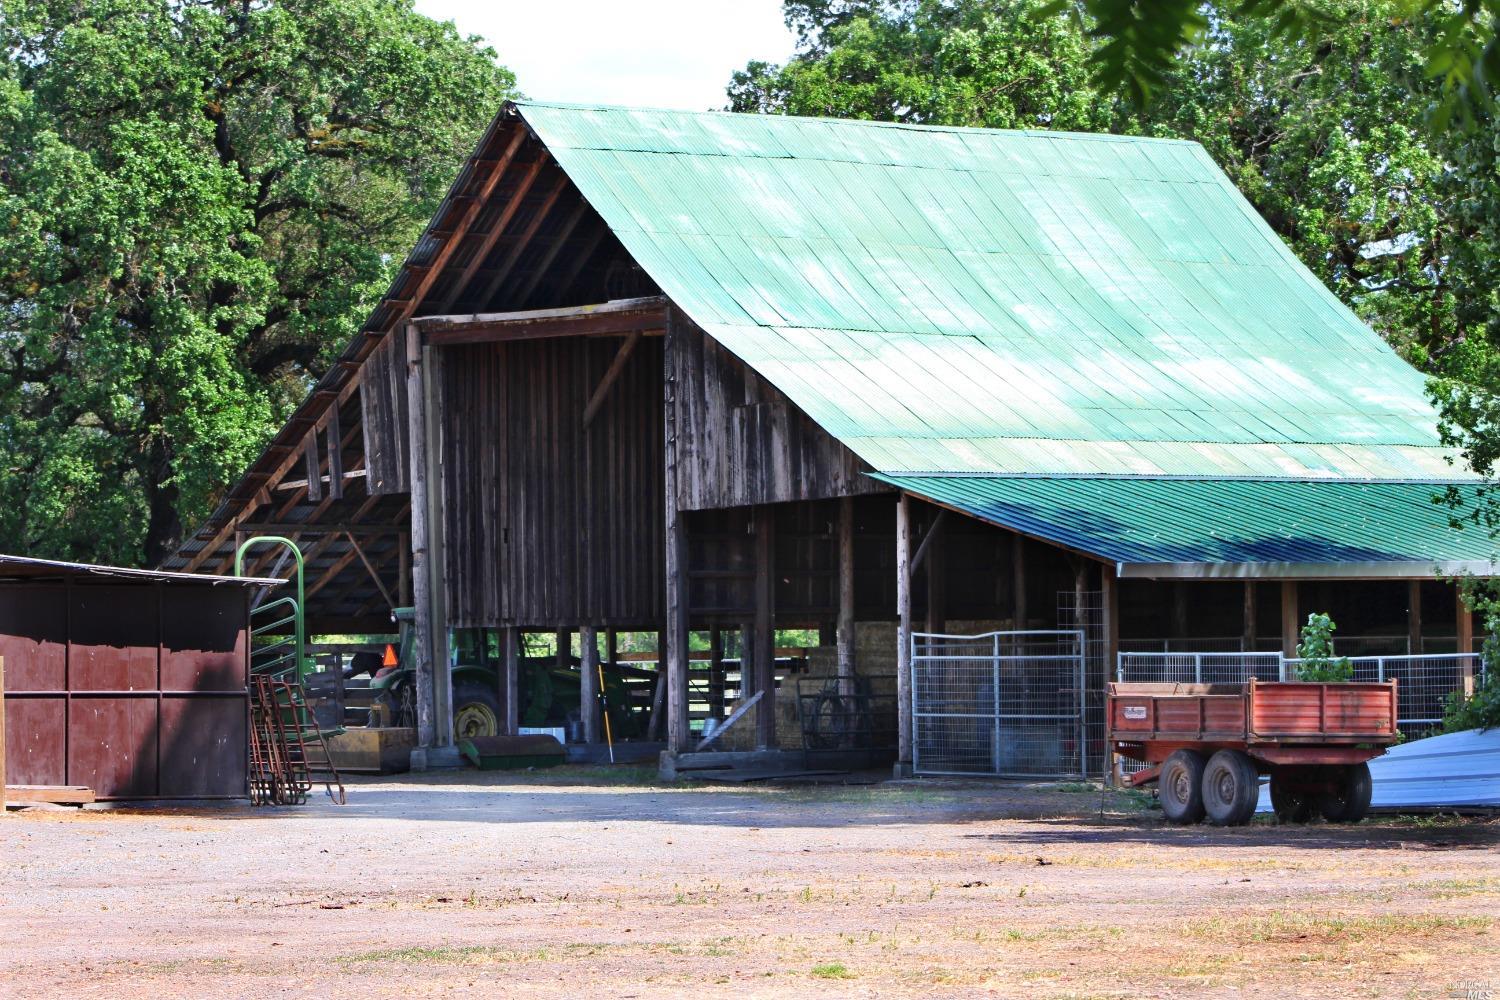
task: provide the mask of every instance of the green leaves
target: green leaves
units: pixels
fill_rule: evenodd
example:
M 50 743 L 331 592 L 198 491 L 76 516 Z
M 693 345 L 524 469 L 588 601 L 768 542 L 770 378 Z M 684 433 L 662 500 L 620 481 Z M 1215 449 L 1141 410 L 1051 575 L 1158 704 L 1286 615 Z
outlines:
M 184 523 L 202 518 L 361 323 L 479 134 L 514 84 L 489 51 L 413 11 L 408 0 L 279 0 L 251 5 L 143 0 L 0 0 L 0 375 L 0 526 L 10 548 L 77 558 L 152 564 L 174 545 Z
M 1332 634 L 1337 629 L 1329 614 L 1314 613 L 1309 615 L 1306 623 L 1301 630 L 1301 640 L 1296 650 L 1300 662 L 1297 667 L 1297 679 L 1312 682 L 1345 682 L 1353 680 L 1353 665 L 1348 658 L 1334 656 Z

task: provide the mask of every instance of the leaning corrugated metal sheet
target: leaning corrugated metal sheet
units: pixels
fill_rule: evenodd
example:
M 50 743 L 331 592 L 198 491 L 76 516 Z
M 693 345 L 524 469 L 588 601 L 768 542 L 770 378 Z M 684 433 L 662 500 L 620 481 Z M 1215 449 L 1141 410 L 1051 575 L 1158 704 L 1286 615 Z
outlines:
M 1395 747 L 1369 763 L 1372 782 L 1372 808 L 1388 810 L 1417 809 L 1463 809 L 1500 808 L 1500 729 L 1473 730 L 1421 739 Z M 1268 789 L 1263 785 L 1258 811 L 1271 812 Z
M 1500 728 L 1460 732 L 1419 740 L 1393 748 L 1385 755 L 1370 762 L 1373 792 L 1372 807 L 1386 809 L 1427 807 L 1436 808 L 1500 808 Z

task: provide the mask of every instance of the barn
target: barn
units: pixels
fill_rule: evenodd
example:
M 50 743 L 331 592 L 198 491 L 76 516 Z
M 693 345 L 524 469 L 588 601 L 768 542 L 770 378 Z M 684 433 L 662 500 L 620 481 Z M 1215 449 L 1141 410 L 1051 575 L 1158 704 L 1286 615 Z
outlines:
M 598 632 L 659 631 L 666 750 L 683 755 L 697 744 L 702 723 L 754 698 L 752 746 L 786 745 L 776 706 L 802 699 L 802 681 L 777 670 L 776 629 L 818 629 L 843 723 L 890 710 L 898 771 L 1093 774 L 1106 767 L 1097 709 L 1107 677 L 1226 677 L 1286 671 L 1307 613 L 1330 612 L 1359 670 L 1401 679 L 1414 700 L 1405 723 L 1428 726 L 1446 693 L 1474 683 L 1473 626 L 1452 579 L 1494 573 L 1493 543 L 1480 529 L 1455 530 L 1440 495 L 1462 496 L 1479 483 L 1440 438 L 1422 378 L 1297 260 L 1196 143 L 1147 138 L 518 103 L 502 109 L 368 322 L 222 504 L 163 568 L 224 574 L 244 537 L 280 533 L 296 540 L 309 568 L 306 610 L 311 631 L 382 630 L 394 605 L 416 607 L 423 746 L 445 746 L 454 630 L 498 629 L 506 638 L 499 684 L 504 728 L 515 729 L 520 633 L 575 629 L 585 637 L 580 683 L 590 703 Z M 739 690 L 727 696 L 718 652 L 726 635 L 744 636 Z M 716 653 L 701 667 L 689 655 L 689 633 L 709 633 Z M 269 556 L 244 573 L 273 573 Z

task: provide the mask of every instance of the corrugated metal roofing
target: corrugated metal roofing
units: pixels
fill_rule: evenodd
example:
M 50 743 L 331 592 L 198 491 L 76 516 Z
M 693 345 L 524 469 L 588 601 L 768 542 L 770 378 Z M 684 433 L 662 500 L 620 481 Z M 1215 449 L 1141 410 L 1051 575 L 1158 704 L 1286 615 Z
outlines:
M 1496 570 L 1495 542 L 1481 528 L 1452 529 L 1447 507 L 1434 501 L 1439 488 L 1427 483 L 1093 478 L 1070 479 L 978 476 L 918 477 L 880 475 L 880 479 L 935 502 L 1016 531 L 1116 563 L 1122 576 L 1400 576 L 1427 577 L 1468 572 L 1491 576 Z
M 877 470 L 893 473 L 1102 474 L 1360 479 L 1463 479 L 1438 439 L 1423 379 L 1304 268 L 1196 143 L 1115 136 L 907 126 L 865 122 L 522 103 L 518 110 L 641 266 L 694 320 Z
M 1465 731 L 1420 739 L 1394 747 L 1369 762 L 1372 784 L 1372 808 L 1390 810 L 1413 809 L 1500 809 L 1500 729 Z M 1268 786 L 1262 786 L 1257 812 L 1272 812 Z

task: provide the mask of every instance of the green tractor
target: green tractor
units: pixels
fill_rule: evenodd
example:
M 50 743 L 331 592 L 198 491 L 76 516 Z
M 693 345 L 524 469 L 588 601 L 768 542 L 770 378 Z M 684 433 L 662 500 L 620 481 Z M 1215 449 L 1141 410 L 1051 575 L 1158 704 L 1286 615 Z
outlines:
M 498 693 L 502 663 L 501 634 L 496 628 L 455 629 L 451 645 L 456 659 L 451 669 L 455 740 L 500 735 L 503 714 Z M 521 657 L 519 689 L 520 700 L 519 721 L 522 727 L 576 729 L 580 715 L 580 677 L 577 669 L 561 668 L 553 657 Z M 399 631 L 395 665 L 369 665 L 371 702 L 390 726 L 416 726 L 413 608 L 399 608 L 393 612 Z M 613 738 L 629 739 L 643 736 L 656 672 L 615 665 L 605 671 L 604 691 Z

